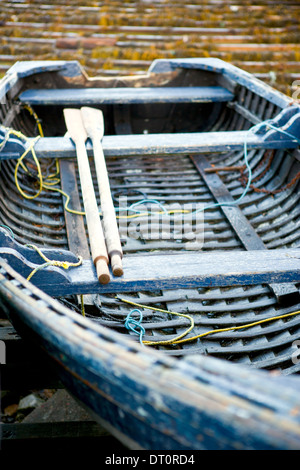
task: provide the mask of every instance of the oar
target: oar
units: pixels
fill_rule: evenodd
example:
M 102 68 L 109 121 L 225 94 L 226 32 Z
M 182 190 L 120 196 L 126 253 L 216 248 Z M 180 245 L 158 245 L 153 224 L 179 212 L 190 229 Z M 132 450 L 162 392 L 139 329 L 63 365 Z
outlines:
M 98 278 L 100 283 L 105 284 L 109 282 L 110 276 L 108 266 L 108 256 L 103 231 L 96 199 L 93 184 L 88 158 L 85 146 L 87 135 L 83 124 L 80 110 L 68 108 L 64 110 L 64 116 L 68 132 L 76 147 L 77 160 L 83 199 L 86 220 L 92 257 L 96 268 Z
M 123 275 L 122 258 L 123 255 L 121 245 L 118 228 L 115 211 L 112 199 L 106 164 L 101 142 L 104 134 L 104 124 L 102 111 L 94 108 L 86 107 L 82 107 L 81 112 L 83 119 L 83 123 L 88 136 L 92 140 L 97 179 L 98 183 L 103 221 L 106 244 L 111 263 L 111 267 L 114 275 L 119 276 Z

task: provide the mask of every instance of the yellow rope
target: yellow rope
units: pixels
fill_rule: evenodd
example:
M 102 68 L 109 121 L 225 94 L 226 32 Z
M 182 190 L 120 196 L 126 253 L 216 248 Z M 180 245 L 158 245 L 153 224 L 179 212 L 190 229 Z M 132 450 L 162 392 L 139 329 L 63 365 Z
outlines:
M 40 135 L 32 139 L 30 144 L 18 160 L 15 168 L 14 175 L 15 183 L 18 190 L 24 198 L 29 199 L 34 199 L 38 197 L 41 193 L 44 188 L 51 189 L 48 187 L 60 183 L 60 179 L 55 177 L 59 175 L 59 170 L 58 159 L 56 159 L 56 172 L 52 174 L 47 177 L 47 182 L 45 183 L 42 173 L 40 163 L 37 157 L 35 152 L 34 147 L 36 143 L 40 138 L 45 136 L 42 128 L 41 123 L 37 115 L 32 108 L 28 105 L 24 105 L 24 106 L 36 120 Z M 25 193 L 21 188 L 19 184 L 18 177 L 18 173 L 20 165 L 26 173 L 30 173 L 23 161 L 24 159 L 30 152 L 35 163 L 37 169 L 39 185 L 39 188 L 36 194 L 32 195 L 32 196 Z M 30 140 L 21 132 L 15 130 L 11 128 L 5 128 L 6 132 L 5 138 L 0 146 L 0 150 L 6 143 L 11 135 L 15 136 L 21 140 L 27 142 Z
M 41 136 L 39 136 L 34 139 L 33 139 L 31 144 L 28 148 L 17 161 L 17 162 L 14 173 L 15 183 L 17 188 L 23 197 L 27 199 L 34 199 L 40 195 L 43 189 L 43 178 L 39 161 L 36 156 L 34 148 L 34 146 L 37 141 L 40 137 Z M 39 189 L 36 194 L 32 195 L 32 196 L 25 193 L 21 188 L 18 181 L 18 171 L 21 164 L 23 168 L 28 173 L 28 169 L 23 164 L 23 160 L 30 151 L 31 151 L 32 156 L 37 167 L 38 176 L 39 182 Z
M 49 185 L 52 184 L 59 184 L 60 182 L 60 178 L 56 178 L 59 174 L 60 172 L 58 159 L 56 158 L 55 162 L 56 164 L 56 172 L 54 174 L 50 174 L 48 177 L 48 179 L 52 179 L 52 180 L 51 184 L 50 182 L 46 183 Z
M 24 198 L 29 199 L 34 199 L 40 195 L 43 189 L 50 190 L 61 194 L 66 197 L 66 201 L 64 207 L 66 211 L 76 215 L 85 215 L 85 212 L 81 211 L 74 210 L 69 208 L 68 205 L 70 201 L 70 196 L 59 188 L 51 187 L 60 183 L 60 178 L 55 178 L 58 174 L 49 175 L 46 183 L 44 180 L 41 172 L 39 163 L 34 151 L 32 154 L 38 170 L 39 184 L 39 188 L 38 192 L 34 195 L 30 196 L 22 191 L 18 182 L 18 171 L 19 167 L 22 163 L 23 159 L 30 150 L 34 149 L 30 147 L 19 159 L 16 166 L 14 175 L 15 179 L 15 183 L 17 188 Z M 53 181 L 47 181 L 52 177 Z M 27 168 L 25 166 L 25 171 L 28 172 Z
M 251 327 L 271 321 L 273 321 L 293 316 L 300 314 L 300 311 L 290 313 L 281 315 L 269 318 L 255 322 L 240 326 L 226 328 L 220 329 L 211 330 L 207 332 L 185 339 L 187 340 L 176 341 L 172 344 L 179 344 L 186 341 L 192 341 L 206 336 L 212 334 L 224 332 L 229 331 L 238 330 Z
M 28 110 L 34 117 L 37 123 L 40 135 L 33 139 L 32 140 L 29 146 L 17 161 L 14 173 L 14 177 L 16 186 L 21 195 L 26 199 L 35 199 L 40 195 L 43 189 L 50 190 L 57 192 L 64 196 L 66 199 L 64 206 L 64 210 L 75 215 L 85 215 L 85 211 L 80 211 L 69 208 L 70 196 L 61 189 L 52 187 L 57 184 L 60 184 L 60 179 L 56 177 L 59 175 L 59 168 L 58 159 L 56 159 L 56 173 L 49 175 L 45 182 L 41 169 L 40 163 L 35 152 L 34 147 L 38 139 L 44 136 L 43 130 L 39 118 L 29 105 L 24 105 L 24 108 Z M 37 193 L 31 196 L 24 192 L 19 185 L 18 176 L 19 167 L 21 166 L 26 173 L 30 173 L 23 161 L 24 159 L 31 151 L 32 156 L 37 168 L 39 187 Z M 4 146 L 10 135 L 14 135 L 22 140 L 28 142 L 28 138 L 20 132 L 12 129 L 7 129 L 7 133 L 5 138 L 0 147 Z M 140 213 L 131 215 L 116 215 L 116 219 L 132 219 L 149 215 L 149 212 Z M 168 211 L 161 211 L 155 212 L 155 215 L 182 213 L 191 213 L 191 210 L 172 209 Z
M 82 257 L 78 256 L 78 262 L 74 263 L 72 262 L 55 260 L 51 260 L 45 256 L 45 254 L 36 246 L 32 244 L 28 244 L 24 246 L 26 246 L 35 250 L 36 250 L 45 262 L 37 267 L 31 272 L 27 278 L 27 280 L 30 280 L 35 273 L 41 269 L 46 267 L 48 266 L 52 266 L 61 267 L 65 269 L 69 269 L 71 267 L 77 267 L 82 264 Z
M 85 213 L 84 211 L 80 211 L 74 210 L 69 208 L 68 205 L 70 201 L 70 196 L 62 190 L 58 188 L 55 188 L 49 187 L 48 182 L 47 184 L 43 184 L 43 186 L 45 189 L 54 191 L 59 193 L 66 197 L 66 201 L 64 207 L 64 209 L 68 212 L 77 215 L 85 215 Z
M 167 215 L 167 214 L 184 213 L 191 213 L 192 211 L 193 210 L 175 209 L 171 210 L 165 211 L 158 211 L 153 214 L 158 215 L 164 214 Z M 124 216 L 116 216 L 116 218 L 121 219 L 130 219 L 140 217 L 142 217 L 146 215 L 149 215 L 149 212 L 144 212 L 142 213 Z
M 24 197 L 28 199 L 33 199 L 39 196 L 42 190 L 42 177 L 41 168 L 38 160 L 35 153 L 34 146 L 37 141 L 40 137 L 40 136 L 35 137 L 32 141 L 28 148 L 24 152 L 18 160 L 15 169 L 14 175 L 17 188 L 22 195 Z M 37 167 L 37 170 L 39 178 L 39 189 L 37 193 L 33 196 L 27 195 L 20 187 L 17 176 L 20 165 L 24 171 L 28 172 L 28 170 L 24 164 L 23 161 L 30 151 Z M 19 131 L 13 130 L 15 129 L 6 128 L 6 134 L 5 138 L 1 144 L 0 149 L 5 145 L 8 140 L 10 135 L 16 136 L 21 140 L 28 141 L 28 138 Z
M 82 293 L 80 296 L 81 302 L 81 312 L 82 316 L 86 316 L 85 315 L 84 299 Z
M 64 196 L 66 199 L 64 206 L 65 211 L 75 215 L 85 215 L 85 211 L 81 211 L 69 208 L 70 196 L 62 190 L 58 188 L 50 187 L 60 183 L 60 179 L 56 179 L 50 182 L 51 181 L 44 182 L 42 174 L 40 170 L 40 165 L 33 148 L 35 144 L 39 137 L 33 141 L 31 145 L 18 160 L 15 170 L 15 182 L 18 189 L 24 198 L 29 199 L 33 199 L 39 196 L 43 189 L 50 190 L 57 192 Z M 34 196 L 30 196 L 24 193 L 21 189 L 18 182 L 18 170 L 20 165 L 22 165 L 22 161 L 27 154 L 28 154 L 31 149 L 33 157 L 38 169 L 39 183 L 40 187 L 38 192 Z M 190 213 L 193 211 L 187 210 L 174 209 L 167 211 L 161 211 L 155 212 L 155 215 L 165 214 L 180 213 Z M 142 213 L 130 215 L 122 216 L 115 215 L 117 219 L 131 219 L 144 216 L 149 214 L 149 212 L 144 212 Z M 48 178 L 54 178 L 57 174 L 53 175 L 49 175 Z M 22 167 L 28 172 L 27 168 Z M 99 211 L 100 216 L 102 211 Z
M 117 299 L 134 306 L 155 311 L 157 311 L 173 315 L 181 316 L 190 319 L 191 323 L 190 327 L 186 331 L 180 335 L 170 340 L 152 341 L 143 341 L 143 345 L 144 344 L 152 346 L 172 344 L 179 344 L 195 340 L 213 334 L 225 332 L 230 331 L 238 330 L 251 327 L 271 321 L 273 321 L 293 316 L 300 314 L 300 310 L 298 311 L 269 318 L 250 323 L 245 325 L 226 328 L 218 329 L 211 330 L 201 334 L 186 338 L 183 338 L 194 328 L 194 321 L 192 317 L 188 315 L 178 313 L 167 310 L 160 309 L 140 304 L 118 297 L 116 297 Z
M 14 173 L 14 177 L 16 186 L 18 190 L 25 199 L 34 199 L 38 197 L 41 193 L 43 189 L 50 190 L 57 192 L 61 194 L 66 198 L 66 202 L 64 206 L 65 210 L 73 214 L 80 215 L 85 215 L 85 212 L 81 211 L 77 211 L 69 208 L 68 205 L 70 201 L 69 195 L 60 189 L 52 187 L 53 186 L 60 183 L 60 179 L 56 177 L 59 175 L 59 168 L 58 159 L 56 159 L 56 173 L 49 175 L 45 181 L 42 173 L 40 164 L 35 152 L 34 147 L 38 139 L 43 136 L 43 132 L 40 124 L 39 126 L 41 135 L 34 138 L 29 146 L 17 161 Z M 30 151 L 37 168 L 39 187 L 37 193 L 31 196 L 25 193 L 21 188 L 19 184 L 18 177 L 18 173 L 20 165 L 26 173 L 30 173 L 23 161 Z M 20 132 L 12 129 L 7 129 L 6 139 L 1 143 L 0 150 L 2 146 L 4 146 L 9 137 L 9 135 L 13 135 L 27 142 L 29 139 L 24 135 Z
M 65 209 L 73 213 L 84 215 L 84 213 L 77 211 L 73 211 L 67 207 L 70 199 L 68 195 L 58 188 L 51 187 L 60 183 L 60 179 L 57 177 L 59 174 L 59 166 L 58 159 L 56 159 L 56 169 L 55 173 L 48 175 L 45 183 L 42 173 L 40 164 L 34 149 L 35 144 L 40 137 L 44 137 L 44 135 L 40 120 L 37 115 L 29 105 L 24 105 L 24 108 L 30 112 L 36 120 L 40 135 L 33 139 L 28 147 L 18 160 L 15 168 L 14 175 L 16 187 L 24 198 L 29 199 L 34 199 L 39 196 L 43 189 L 53 190 L 62 194 L 67 198 Z M 18 173 L 20 165 L 26 173 L 30 173 L 23 161 L 30 151 L 37 168 L 39 184 L 39 190 L 35 195 L 31 196 L 25 193 L 21 188 L 18 181 Z M 37 267 L 31 272 L 26 280 L 30 280 L 36 272 L 48 266 L 55 266 L 67 269 L 70 267 L 76 267 L 82 264 L 82 258 L 78 257 L 78 263 L 73 263 L 65 261 L 51 260 L 46 257 L 37 246 L 28 244 L 27 246 L 36 250 L 45 262 L 41 265 Z M 6 134 L 4 139 L 0 146 L 0 150 L 5 145 L 8 140 L 10 135 L 13 135 L 26 142 L 29 140 L 25 135 L 20 132 L 6 127 Z M 81 312 L 84 317 L 85 315 L 85 311 L 83 295 L 81 295 Z
M 36 121 L 40 136 L 43 137 L 44 137 L 43 128 L 42 130 L 41 120 L 40 120 L 35 112 L 29 104 L 23 104 L 23 108 L 29 111 L 30 114 L 34 117 L 35 121 Z

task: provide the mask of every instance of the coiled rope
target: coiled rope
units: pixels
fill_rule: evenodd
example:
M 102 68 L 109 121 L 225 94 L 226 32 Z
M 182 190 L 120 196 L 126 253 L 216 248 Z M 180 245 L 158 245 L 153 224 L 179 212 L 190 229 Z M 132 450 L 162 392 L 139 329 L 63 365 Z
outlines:
M 141 325 L 142 319 L 142 314 L 140 310 L 136 308 L 135 308 L 128 314 L 125 321 L 125 325 L 126 329 L 127 329 L 138 335 L 139 335 L 139 340 L 141 345 L 143 345 L 143 343 L 142 338 L 145 333 L 145 328 Z M 139 320 L 132 318 L 132 314 L 136 312 L 140 313 L 139 314 Z M 139 328 L 139 331 L 136 329 Z

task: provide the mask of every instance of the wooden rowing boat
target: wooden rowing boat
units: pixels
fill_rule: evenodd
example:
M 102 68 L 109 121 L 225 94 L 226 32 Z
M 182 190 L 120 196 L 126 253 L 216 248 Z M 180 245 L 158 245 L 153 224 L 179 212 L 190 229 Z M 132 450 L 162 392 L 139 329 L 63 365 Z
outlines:
M 154 61 L 147 74 L 109 78 L 88 78 L 77 62 L 53 61 L 16 63 L 0 82 L 1 119 L 0 134 L 0 305 L 20 333 L 37 342 L 52 358 L 65 385 L 107 429 L 130 448 L 160 450 L 239 449 L 300 449 L 300 410 L 299 383 L 300 359 L 300 229 L 299 225 L 300 133 L 300 107 L 298 102 L 282 94 L 243 71 L 217 59 L 163 59 Z M 104 183 L 96 178 L 95 147 L 106 156 L 100 174 L 107 172 L 108 195 L 112 201 L 121 244 L 116 275 L 111 266 L 113 256 L 102 247 L 100 257 L 109 268 L 108 277 L 101 283 L 92 246 L 99 240 L 102 222 L 107 245 L 107 234 L 103 218 L 106 202 L 99 197 Z M 104 129 L 91 140 L 64 118 L 70 114 L 81 119 L 83 108 L 96 110 L 103 115 Z M 89 190 L 99 211 L 88 220 L 85 199 Z M 84 154 L 89 178 L 85 186 L 80 174 L 79 154 Z

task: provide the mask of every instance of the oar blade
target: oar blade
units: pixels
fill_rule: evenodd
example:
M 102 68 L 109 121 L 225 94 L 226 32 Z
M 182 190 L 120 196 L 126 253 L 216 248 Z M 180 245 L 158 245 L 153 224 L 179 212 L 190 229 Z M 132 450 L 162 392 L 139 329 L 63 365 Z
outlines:
M 85 145 L 85 141 L 87 136 L 82 120 L 81 112 L 79 109 L 67 108 L 64 111 L 64 116 L 68 132 L 76 147 L 76 153 L 83 201 L 91 251 L 92 256 L 96 269 L 98 278 L 100 283 L 105 284 L 109 282 L 110 276 L 108 265 L 109 260 L 104 236 L 95 194 L 92 177 Z
M 66 126 L 70 137 L 75 143 L 79 140 L 81 140 L 85 141 L 87 138 L 87 134 L 85 128 L 83 124 L 82 117 L 81 113 L 79 109 L 71 108 L 66 108 L 63 110 Z
M 103 114 L 101 110 L 95 108 L 87 107 L 82 107 L 81 112 L 83 123 L 86 131 L 89 138 L 96 138 L 102 140 L 104 133 L 104 123 Z

